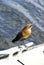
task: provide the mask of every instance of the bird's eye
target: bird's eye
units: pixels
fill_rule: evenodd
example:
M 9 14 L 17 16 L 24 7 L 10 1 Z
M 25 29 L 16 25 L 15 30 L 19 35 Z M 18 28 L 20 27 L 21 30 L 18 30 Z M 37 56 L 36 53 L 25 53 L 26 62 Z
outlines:
M 32 27 L 32 25 L 29 26 Z

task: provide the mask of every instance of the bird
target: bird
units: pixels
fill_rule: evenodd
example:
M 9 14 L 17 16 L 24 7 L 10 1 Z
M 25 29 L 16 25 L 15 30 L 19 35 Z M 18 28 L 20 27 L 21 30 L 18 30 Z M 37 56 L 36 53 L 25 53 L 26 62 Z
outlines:
M 15 43 L 16 41 L 28 39 L 27 38 L 31 35 L 32 31 L 32 25 L 33 24 L 29 23 L 25 25 L 23 29 L 19 32 L 18 33 L 14 39 L 13 38 L 12 43 Z

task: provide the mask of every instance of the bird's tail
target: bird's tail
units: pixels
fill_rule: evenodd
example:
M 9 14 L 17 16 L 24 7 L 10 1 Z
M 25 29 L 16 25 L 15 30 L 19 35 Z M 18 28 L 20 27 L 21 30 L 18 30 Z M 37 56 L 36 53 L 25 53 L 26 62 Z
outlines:
M 18 35 L 11 41 L 14 43 L 21 39 L 22 35 L 21 37 L 21 33 L 16 34 Z
M 14 43 L 18 41 L 19 39 L 18 35 L 17 37 L 12 40 L 12 43 Z
M 16 41 L 16 39 L 14 39 L 13 38 L 12 43 L 15 43 Z

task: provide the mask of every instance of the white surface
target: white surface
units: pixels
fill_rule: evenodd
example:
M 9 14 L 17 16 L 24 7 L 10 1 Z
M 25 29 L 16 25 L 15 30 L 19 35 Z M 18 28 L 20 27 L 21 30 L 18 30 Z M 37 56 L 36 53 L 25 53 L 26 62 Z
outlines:
M 8 58 L 2 59 L 0 61 L 0 65 L 23 65 L 21 63 L 16 60 L 20 60 L 24 65 L 44 65 L 44 52 L 43 54 L 44 49 L 44 45 L 41 45 L 37 48 L 35 48 L 31 50 L 25 51 L 24 53 L 20 52 L 15 56 L 13 56 L 11 55 L 15 52 L 15 48 L 17 50 L 19 48 L 16 48 L 18 47 L 9 49 L 6 51 L 10 54 Z M 5 52 L 3 51 L 2 51 L 3 53 Z M 9 53 L 10 52 L 12 53 Z M 0 54 L 1 54 L 1 53 L 0 52 Z
M 31 42 L 27 44 L 24 44 L 28 47 L 32 46 L 33 45 L 35 44 L 32 42 Z
M 44 55 L 43 50 L 44 52 L 44 46 L 41 47 L 37 48 L 36 48 L 32 50 L 26 52 L 22 54 L 21 55 L 19 59 L 19 60 L 25 64 L 26 65 L 44 65 Z
M 17 51 L 19 52 L 21 50 L 17 47 L 12 47 L 14 48 L 11 48 L 7 50 L 0 51 L 0 54 L 10 54 L 11 55 Z

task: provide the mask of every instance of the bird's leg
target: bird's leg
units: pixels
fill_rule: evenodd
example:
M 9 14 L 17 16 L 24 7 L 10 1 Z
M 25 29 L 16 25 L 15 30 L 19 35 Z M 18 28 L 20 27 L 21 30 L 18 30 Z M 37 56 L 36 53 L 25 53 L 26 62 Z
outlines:
M 27 49 L 29 48 L 25 45 L 29 42 L 25 40 L 23 40 L 23 44 L 26 48 Z
M 19 41 L 18 44 L 18 46 L 21 52 L 21 49 L 22 41 Z

